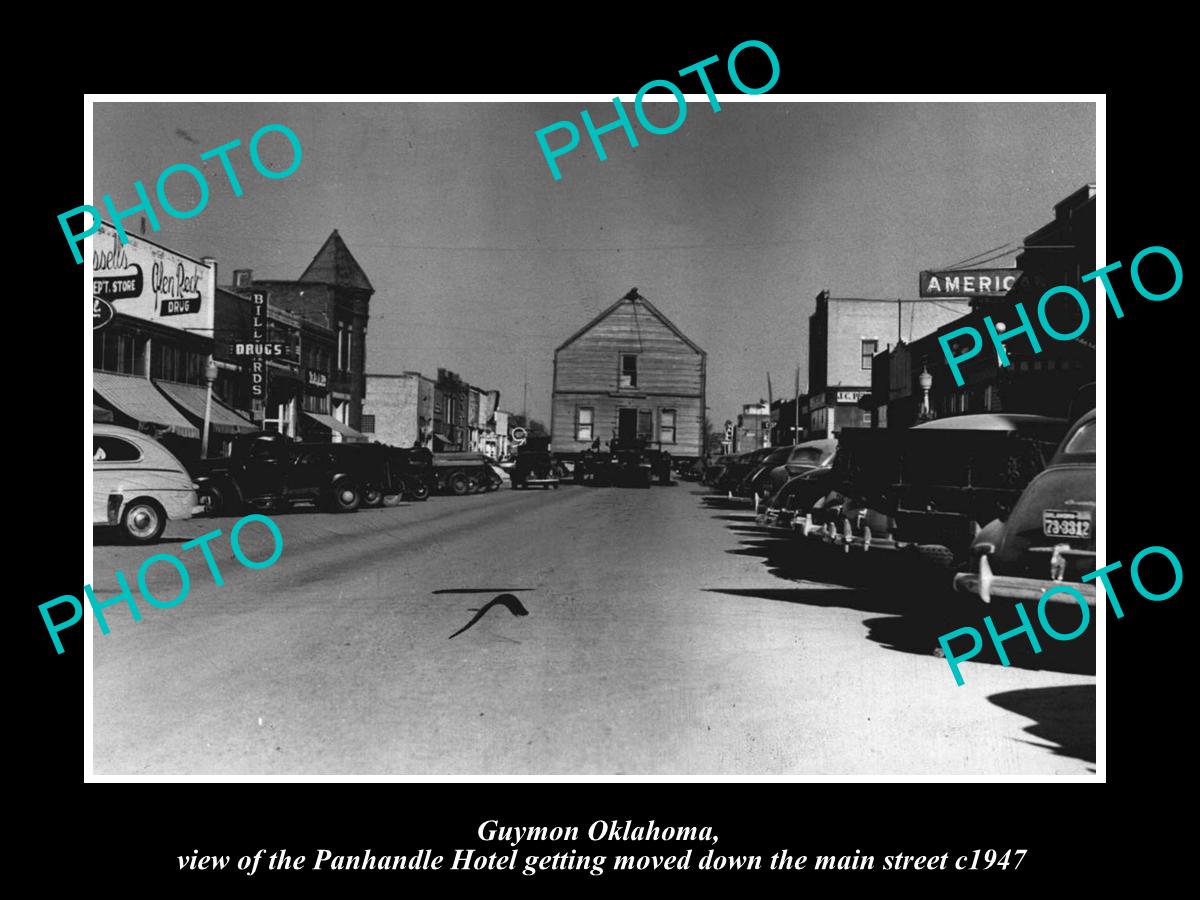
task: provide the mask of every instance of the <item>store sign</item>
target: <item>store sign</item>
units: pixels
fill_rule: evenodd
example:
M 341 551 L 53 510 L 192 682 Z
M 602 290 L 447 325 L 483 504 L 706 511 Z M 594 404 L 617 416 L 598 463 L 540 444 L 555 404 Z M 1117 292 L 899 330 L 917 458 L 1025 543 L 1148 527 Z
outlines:
M 232 355 L 236 357 L 252 357 L 256 356 L 277 357 L 290 356 L 290 351 L 284 343 L 278 342 L 256 343 L 248 342 L 246 343 L 235 343 L 231 345 Z
M 113 320 L 115 314 L 110 303 L 99 297 L 93 296 L 93 330 L 97 331 L 103 328 Z
M 838 391 L 836 394 L 836 402 L 840 404 L 850 404 L 857 403 L 861 398 L 870 394 L 870 390 L 860 390 L 856 391 Z
M 113 311 L 208 336 L 212 335 L 215 281 L 215 269 L 203 263 L 172 252 L 137 236 L 127 234 L 127 243 L 122 245 L 113 226 L 102 222 L 92 247 L 93 276 L 92 295 L 110 304 Z
M 267 329 L 267 296 L 265 292 L 256 291 L 252 293 L 252 344 L 261 347 L 265 344 Z M 251 395 L 253 399 L 262 400 L 266 395 L 266 365 L 265 354 L 258 353 L 251 356 Z
M 309 369 L 307 372 L 307 381 L 308 385 L 319 388 L 327 388 L 328 384 L 328 378 L 327 373 L 320 371 Z
M 1001 296 L 1006 295 L 1013 287 L 1022 273 L 1018 268 L 994 269 L 926 270 L 919 274 L 919 296 L 923 298 Z

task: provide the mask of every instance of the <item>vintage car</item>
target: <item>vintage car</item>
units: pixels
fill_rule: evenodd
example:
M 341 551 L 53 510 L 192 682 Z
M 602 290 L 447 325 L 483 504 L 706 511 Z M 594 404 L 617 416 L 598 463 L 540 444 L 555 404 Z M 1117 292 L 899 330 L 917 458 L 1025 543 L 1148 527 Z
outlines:
M 764 484 L 760 495 L 769 496 L 779 490 L 783 485 L 796 476 L 817 469 L 828 468 L 831 464 L 837 449 L 837 438 L 809 441 L 793 446 L 785 462 L 769 472 L 769 484 Z
M 722 455 L 717 457 L 704 469 L 702 477 L 702 483 L 710 487 L 715 487 L 723 476 L 725 471 L 731 463 L 733 459 L 733 455 Z
M 201 460 L 196 471 L 200 501 L 211 515 L 230 515 L 247 507 L 273 511 L 299 503 L 314 503 L 331 512 L 352 512 L 361 506 L 364 482 L 377 476 L 364 475 L 369 469 L 366 454 L 353 454 L 337 448 L 348 446 L 325 443 L 297 443 L 275 432 L 257 432 L 234 439 L 231 456 Z
M 754 470 L 763 458 L 771 453 L 771 448 L 763 448 L 732 455 L 724 466 L 719 477 L 714 480 L 711 485 L 715 490 L 731 494 L 738 489 L 744 478 Z
M 765 498 L 774 492 L 770 488 L 770 472 L 785 463 L 794 447 L 785 445 L 768 449 L 745 473 L 733 492 L 736 496 Z
M 836 488 L 825 501 L 824 539 L 847 549 L 906 549 L 942 566 L 957 569 L 967 562 L 972 541 L 983 525 L 1011 509 L 1028 483 L 1043 469 L 1066 430 L 1066 419 L 1024 414 L 989 413 L 942 418 L 903 430 L 877 429 L 843 429 L 835 464 Z
M 828 466 L 807 471 L 790 479 L 762 505 L 756 519 L 757 524 L 775 531 L 791 532 L 795 530 L 803 531 L 807 519 L 810 523 L 814 505 L 826 496 L 830 489 L 831 470 Z
M 203 512 L 192 477 L 176 457 L 150 436 L 112 424 L 96 422 L 93 427 L 93 526 L 117 526 L 125 540 L 140 544 L 152 543 L 160 538 L 168 520 L 187 519 Z
M 1095 604 L 1095 583 L 1081 581 L 1082 576 L 1095 570 L 1096 518 L 1096 411 L 1085 413 L 1072 427 L 1051 461 L 1026 487 L 1010 513 L 987 524 L 972 543 L 973 570 L 955 575 L 954 584 L 958 590 L 975 594 L 986 602 L 996 599 L 1038 601 L 1047 590 L 1066 584 L 1080 592 L 1091 606 Z M 1078 603 L 1072 595 L 1066 592 L 1053 595 L 1047 602 Z
M 557 489 L 560 483 L 559 470 L 556 459 L 550 451 L 550 437 L 529 435 L 518 450 L 515 464 L 509 473 L 512 489 L 523 489 L 533 485 Z

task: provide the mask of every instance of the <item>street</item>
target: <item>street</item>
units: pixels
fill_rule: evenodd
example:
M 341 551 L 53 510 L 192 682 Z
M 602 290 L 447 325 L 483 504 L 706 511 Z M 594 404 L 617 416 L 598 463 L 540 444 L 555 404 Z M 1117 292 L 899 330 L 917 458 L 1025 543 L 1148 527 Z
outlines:
M 115 568 L 134 581 L 140 563 L 155 552 L 182 554 L 192 579 L 190 596 L 180 606 L 161 610 L 139 600 L 144 621 L 134 624 L 123 605 L 108 608 L 109 636 L 93 625 L 95 774 L 369 774 L 373 775 L 568 774 L 946 775 L 1085 775 L 1095 770 L 1095 677 L 1075 657 L 1055 666 L 1057 646 L 1036 659 L 1011 640 L 1012 668 L 982 657 L 964 665 L 965 686 L 956 686 L 945 660 L 934 654 L 939 634 L 963 625 L 979 625 L 984 608 L 966 599 L 924 602 L 912 588 L 849 587 L 834 580 L 793 580 L 779 563 L 793 550 L 755 529 L 752 508 L 687 482 L 645 490 L 564 485 L 558 490 L 513 490 L 335 515 L 304 509 L 272 515 L 286 542 L 276 565 L 257 572 L 237 563 L 227 541 L 234 517 L 171 522 L 161 544 L 141 548 L 121 545 L 97 531 L 92 582 L 99 600 L 116 595 Z M 225 584 L 216 587 L 198 550 L 179 551 L 178 543 L 220 527 L 223 535 L 211 544 Z M 252 524 L 242 532 L 242 547 L 253 560 L 270 555 L 268 530 Z M 148 582 L 157 595 L 173 597 L 179 582 L 169 566 L 155 566 Z M 495 603 L 470 624 L 493 598 L 506 593 L 517 599 Z M 836 559 L 817 568 L 836 575 Z

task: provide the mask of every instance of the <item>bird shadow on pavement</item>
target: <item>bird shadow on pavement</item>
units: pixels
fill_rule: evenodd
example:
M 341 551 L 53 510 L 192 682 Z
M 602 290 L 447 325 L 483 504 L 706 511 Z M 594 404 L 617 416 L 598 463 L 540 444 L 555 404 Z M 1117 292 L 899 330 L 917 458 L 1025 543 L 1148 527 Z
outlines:
M 1049 744 L 1030 741 L 1025 742 L 1049 750 L 1056 755 L 1080 759 L 1094 764 L 1096 760 L 1096 689 L 1094 685 L 1072 685 L 1059 687 L 1022 689 L 990 695 L 987 699 L 1003 709 L 1033 720 L 1033 724 L 1025 727 L 1023 731 Z

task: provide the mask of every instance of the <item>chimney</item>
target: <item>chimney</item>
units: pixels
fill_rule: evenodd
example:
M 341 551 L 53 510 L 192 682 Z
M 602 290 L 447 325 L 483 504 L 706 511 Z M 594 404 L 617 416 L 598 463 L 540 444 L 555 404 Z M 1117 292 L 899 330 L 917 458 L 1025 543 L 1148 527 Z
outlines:
M 216 257 L 206 256 L 201 257 L 201 262 L 212 269 L 213 273 L 213 283 L 214 287 L 218 284 L 217 277 L 217 261 Z
M 237 289 L 249 289 L 252 285 L 252 270 L 248 269 L 242 269 L 240 270 L 234 270 L 233 288 Z

